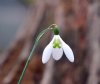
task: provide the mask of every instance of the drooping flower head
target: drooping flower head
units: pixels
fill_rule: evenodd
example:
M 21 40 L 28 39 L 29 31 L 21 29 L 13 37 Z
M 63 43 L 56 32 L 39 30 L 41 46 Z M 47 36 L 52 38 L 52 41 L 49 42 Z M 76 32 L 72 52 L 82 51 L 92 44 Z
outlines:
M 63 53 L 63 51 L 70 62 L 74 62 L 74 55 L 72 50 L 62 39 L 59 34 L 59 30 L 57 25 L 54 25 L 53 32 L 54 30 L 54 36 L 50 43 L 47 45 L 43 52 L 42 58 L 42 62 L 45 63 L 47 63 L 52 55 L 53 59 L 58 60 L 62 57 Z
M 25 66 L 22 73 L 18 82 L 18 84 L 21 84 L 23 78 L 27 68 L 31 59 L 32 59 L 33 53 L 39 42 L 41 38 L 49 29 L 54 31 L 54 36 L 50 43 L 47 45 L 43 52 L 42 61 L 43 63 L 47 63 L 51 56 L 56 60 L 58 60 L 62 57 L 63 53 L 64 52 L 66 56 L 69 60 L 70 62 L 74 62 L 74 56 L 72 51 L 70 47 L 63 41 L 59 35 L 59 30 L 57 25 L 55 24 L 50 25 L 47 29 L 45 29 L 39 33 L 39 35 L 37 37 L 33 47 L 26 62 Z

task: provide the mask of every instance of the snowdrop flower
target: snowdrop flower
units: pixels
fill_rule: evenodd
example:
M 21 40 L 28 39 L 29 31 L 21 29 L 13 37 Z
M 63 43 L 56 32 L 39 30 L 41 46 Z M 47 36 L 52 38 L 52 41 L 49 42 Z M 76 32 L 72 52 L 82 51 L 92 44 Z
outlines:
M 51 56 L 54 58 L 52 59 L 58 60 L 62 57 L 63 53 L 63 51 L 70 62 L 74 62 L 74 56 L 73 52 L 69 46 L 63 41 L 59 34 L 59 32 L 58 28 L 54 28 L 54 34 L 55 34 L 52 40 L 51 41 L 46 47 L 43 52 L 42 59 L 42 61 L 44 64 L 47 63 Z
M 18 84 L 21 84 L 23 78 L 25 73 L 30 61 L 31 60 L 36 47 L 37 47 L 38 44 L 43 35 L 49 30 L 53 30 L 54 32 L 54 36 L 50 43 L 47 45 L 43 52 L 42 61 L 43 63 L 47 63 L 51 56 L 56 60 L 58 60 L 62 57 L 63 53 L 64 52 L 66 56 L 69 60 L 70 62 L 74 62 L 74 56 L 72 51 L 70 47 L 63 41 L 59 35 L 59 33 L 58 26 L 55 24 L 50 25 L 47 29 L 45 29 L 39 33 L 39 35 L 37 37 L 33 47 L 26 62 L 25 66 L 22 73 L 18 82 Z

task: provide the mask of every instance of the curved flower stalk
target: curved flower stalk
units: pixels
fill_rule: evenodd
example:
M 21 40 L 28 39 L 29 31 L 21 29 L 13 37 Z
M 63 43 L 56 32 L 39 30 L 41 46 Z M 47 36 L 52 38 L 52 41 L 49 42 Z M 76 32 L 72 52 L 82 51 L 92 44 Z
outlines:
M 42 61 L 43 63 L 47 63 L 51 56 L 52 55 L 55 60 L 58 60 L 62 57 L 63 53 L 64 50 L 65 54 L 69 60 L 70 62 L 74 62 L 74 56 L 72 51 L 70 47 L 63 41 L 59 35 L 59 30 L 57 25 L 55 24 L 50 25 L 47 29 L 46 29 L 41 32 L 40 33 L 37 37 L 34 45 L 27 60 L 24 68 L 22 73 L 18 82 L 18 84 L 21 84 L 23 78 L 25 73 L 30 61 L 32 58 L 34 51 L 36 48 L 42 36 L 49 30 L 53 30 L 54 32 L 54 36 L 52 40 L 47 46 L 44 50 L 43 52 Z
M 74 55 L 72 50 L 62 39 L 59 34 L 59 30 L 58 29 L 54 29 L 54 34 L 55 34 L 52 40 L 51 41 L 46 47 L 43 52 L 42 61 L 44 64 L 47 63 L 51 56 L 54 58 L 52 59 L 58 60 L 62 57 L 63 53 L 63 51 L 70 62 L 74 62 Z

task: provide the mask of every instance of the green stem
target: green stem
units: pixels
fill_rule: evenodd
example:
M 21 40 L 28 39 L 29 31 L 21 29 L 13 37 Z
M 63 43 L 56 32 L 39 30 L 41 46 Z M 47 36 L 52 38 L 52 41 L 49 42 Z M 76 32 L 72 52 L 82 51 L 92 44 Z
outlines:
M 18 82 L 18 84 L 21 84 L 23 78 L 27 68 L 31 59 L 33 55 L 33 53 L 38 43 L 42 36 L 46 33 L 49 28 L 44 30 L 37 36 L 37 38 L 31 52 L 27 60 L 24 68 L 22 73 Z
M 51 29 L 52 30 L 56 27 L 58 26 L 55 24 L 50 25 L 47 29 L 46 29 L 41 32 L 40 33 L 37 37 L 34 45 L 31 52 L 30 53 L 30 54 L 27 60 L 24 68 L 22 73 L 18 82 L 18 84 L 21 84 L 23 78 L 27 68 L 31 59 L 33 55 L 33 53 L 35 49 L 39 42 L 39 41 L 44 34 L 49 30 Z

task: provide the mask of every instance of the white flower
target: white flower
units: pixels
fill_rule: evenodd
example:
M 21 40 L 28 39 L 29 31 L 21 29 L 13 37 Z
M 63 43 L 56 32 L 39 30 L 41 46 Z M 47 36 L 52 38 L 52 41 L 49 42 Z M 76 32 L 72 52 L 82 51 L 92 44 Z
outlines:
M 74 62 L 74 55 L 70 47 L 63 41 L 59 35 L 54 35 L 53 39 L 52 40 L 46 47 L 43 52 L 42 61 L 43 63 L 47 63 L 51 56 L 54 58 L 52 59 L 58 60 L 62 57 L 63 53 L 63 50 L 66 56 L 69 60 L 70 62 Z

